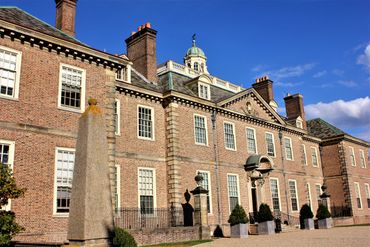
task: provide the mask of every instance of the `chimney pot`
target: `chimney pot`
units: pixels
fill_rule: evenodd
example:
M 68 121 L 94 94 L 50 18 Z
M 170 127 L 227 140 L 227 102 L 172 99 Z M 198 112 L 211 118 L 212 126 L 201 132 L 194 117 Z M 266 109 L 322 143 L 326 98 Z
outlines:
M 146 28 L 151 28 L 151 24 L 152 23 L 148 22 L 145 24 Z

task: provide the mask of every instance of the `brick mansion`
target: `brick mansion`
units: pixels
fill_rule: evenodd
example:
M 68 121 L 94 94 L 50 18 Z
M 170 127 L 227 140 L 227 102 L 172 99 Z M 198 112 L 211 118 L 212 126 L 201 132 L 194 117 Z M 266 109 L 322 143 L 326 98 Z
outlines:
M 26 229 L 15 238 L 19 241 L 32 242 L 64 243 L 67 239 L 68 217 L 74 165 L 78 120 L 87 107 L 88 98 L 95 98 L 104 112 L 108 145 L 109 166 L 111 170 L 112 203 L 117 212 L 122 209 L 138 209 L 141 214 L 152 214 L 159 209 L 181 208 L 185 202 L 184 193 L 195 188 L 194 178 L 199 172 L 203 177 L 203 187 L 209 191 L 207 196 L 208 222 L 212 232 L 218 224 L 227 236 L 229 225 L 226 220 L 237 203 L 253 215 L 261 203 L 268 203 L 276 216 L 291 220 L 298 217 L 301 206 L 307 202 L 315 213 L 321 200 L 322 185 L 326 185 L 330 198 L 330 208 L 335 224 L 349 224 L 370 223 L 370 182 L 369 143 L 346 133 L 322 119 L 306 119 L 302 94 L 294 94 L 285 96 L 286 117 L 278 113 L 273 88 L 273 78 L 260 77 L 246 89 L 214 75 L 207 69 L 207 57 L 194 38 L 181 64 L 170 60 L 158 66 L 156 58 L 156 32 L 148 22 L 126 38 L 127 54 L 114 55 L 90 47 L 75 38 L 76 0 L 56 0 L 56 28 L 15 7 L 0 7 L 0 162 L 12 168 L 18 185 L 27 189 L 24 197 L 9 201 L 7 208 L 15 212 L 19 223 Z

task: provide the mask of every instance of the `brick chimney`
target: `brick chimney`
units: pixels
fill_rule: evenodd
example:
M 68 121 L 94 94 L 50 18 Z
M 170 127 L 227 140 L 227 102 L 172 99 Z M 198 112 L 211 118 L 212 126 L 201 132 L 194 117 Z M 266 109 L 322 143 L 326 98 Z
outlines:
M 306 122 L 304 108 L 303 100 L 303 96 L 301 94 L 297 94 L 291 95 L 289 94 L 284 98 L 287 117 L 287 121 L 292 123 L 299 117 L 301 117 L 303 121 L 302 124 L 303 129 L 306 129 Z
M 76 8 L 76 4 L 77 0 L 55 0 L 56 6 L 56 28 L 60 30 L 70 36 L 74 37 L 75 35 L 75 24 Z
M 125 40 L 127 47 L 127 55 L 129 59 L 133 62 L 133 67 L 151 81 L 156 83 L 157 79 L 157 75 L 156 52 L 156 37 L 157 31 L 151 28 L 150 22 L 140 26 L 139 26 L 137 32 L 133 32 L 131 36 Z
M 256 81 L 252 86 L 260 95 L 267 103 L 269 103 L 274 100 L 272 84 L 274 82 L 272 81 L 267 77 L 269 76 L 264 76 L 260 78 L 255 79 L 257 80 Z

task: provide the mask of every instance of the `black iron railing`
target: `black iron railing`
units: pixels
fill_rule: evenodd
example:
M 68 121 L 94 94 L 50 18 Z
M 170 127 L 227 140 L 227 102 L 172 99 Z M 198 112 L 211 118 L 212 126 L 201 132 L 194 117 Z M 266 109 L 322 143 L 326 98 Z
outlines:
M 282 224 L 287 224 L 291 226 L 293 226 L 300 225 L 300 221 L 299 217 L 294 216 L 280 211 L 275 211 L 274 213 L 274 217 L 280 219 Z
M 183 212 L 182 208 L 159 208 L 151 210 L 148 212 L 143 211 L 138 208 L 121 208 L 116 211 L 115 220 L 114 218 L 115 226 L 126 229 L 145 229 L 164 228 L 180 226 L 183 226 Z
M 331 214 L 333 218 L 338 217 L 348 217 L 353 216 L 352 212 L 352 208 L 348 206 L 343 205 L 339 206 L 337 206 L 333 204 L 330 209 L 331 209 Z

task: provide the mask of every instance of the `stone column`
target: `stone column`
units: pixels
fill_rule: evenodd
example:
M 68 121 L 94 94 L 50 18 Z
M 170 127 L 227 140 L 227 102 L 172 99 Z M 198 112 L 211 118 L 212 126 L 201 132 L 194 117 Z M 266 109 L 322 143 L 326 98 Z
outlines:
M 89 106 L 80 118 L 76 150 L 76 155 L 73 179 L 69 217 L 68 234 L 69 246 L 99 246 L 97 247 L 109 246 L 109 234 L 113 229 L 113 212 L 112 208 L 107 145 L 107 137 L 103 112 L 97 105 L 96 99 L 89 99 Z
M 202 239 L 210 239 L 210 228 L 208 224 L 208 217 L 207 200 L 207 196 L 208 190 L 207 190 L 200 186 L 200 182 L 198 184 L 197 177 L 202 179 L 200 181 L 204 179 L 200 176 L 202 175 L 197 175 L 196 178 L 198 185 L 191 193 L 193 194 L 194 200 L 194 226 L 199 226 L 199 238 Z

